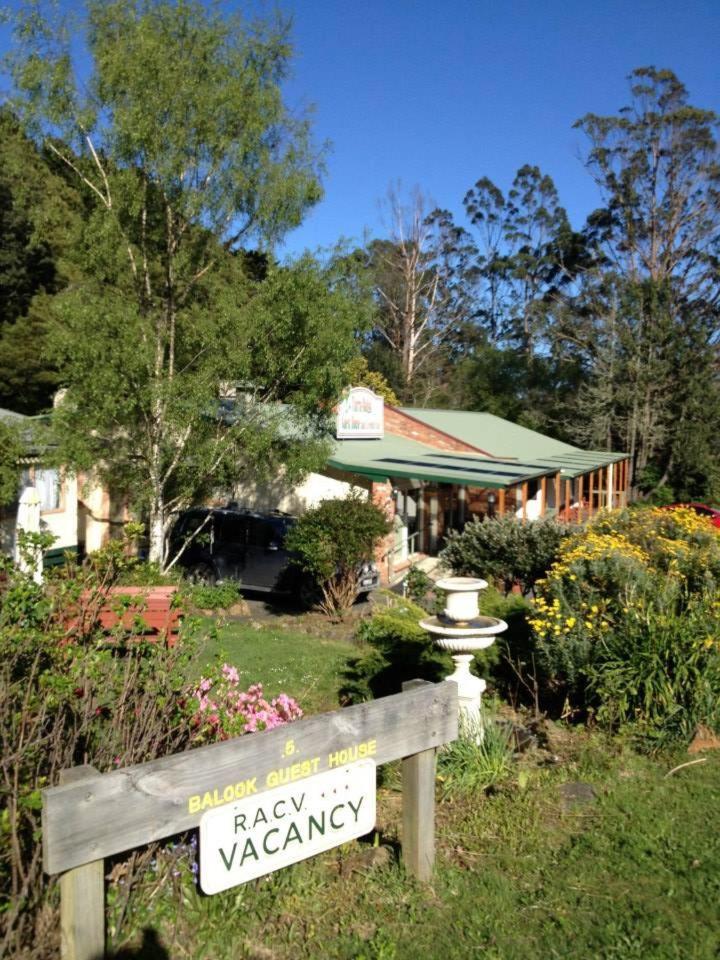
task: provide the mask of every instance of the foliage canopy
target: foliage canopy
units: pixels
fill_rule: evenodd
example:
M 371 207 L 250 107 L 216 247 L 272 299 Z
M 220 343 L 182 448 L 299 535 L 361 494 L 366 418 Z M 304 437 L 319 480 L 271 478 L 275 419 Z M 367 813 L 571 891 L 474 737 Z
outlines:
M 372 560 L 379 541 L 389 532 L 390 524 L 382 509 L 358 494 L 352 494 L 345 499 L 325 500 L 302 516 L 286 537 L 286 547 L 298 555 L 294 562 L 315 580 L 322 594 L 321 606 L 329 615 L 342 614 L 352 604 L 357 592 L 361 565 Z
M 27 127 L 73 178 L 88 206 L 80 244 L 85 278 L 56 297 L 51 349 L 67 393 L 54 418 L 60 456 L 74 467 L 95 470 L 116 490 L 125 492 L 149 522 L 151 559 L 163 562 L 170 514 L 215 488 L 226 486 L 249 464 L 268 468 L 278 454 L 293 468 L 306 467 L 322 456 L 323 415 L 342 387 L 341 371 L 354 353 L 352 304 L 340 278 L 307 259 L 285 268 L 276 267 L 269 253 L 250 255 L 240 247 L 255 242 L 267 251 L 320 197 L 321 158 L 311 145 L 308 119 L 295 117 L 284 107 L 280 87 L 291 55 L 287 25 L 279 20 L 247 23 L 196 2 L 159 0 L 88 1 L 82 25 L 92 70 L 82 81 L 75 76 L 68 23 L 51 24 L 38 5 L 20 15 L 14 70 L 17 108 Z
M 13 424 L 0 419 L 0 507 L 13 502 L 17 498 L 19 484 L 20 462 L 21 458 L 25 452 L 25 444 L 17 427 Z
M 576 530 L 573 526 L 561 523 L 552 518 L 542 518 L 522 524 L 512 515 L 472 521 L 462 532 L 451 532 L 446 546 L 441 555 L 443 560 L 456 574 L 494 578 L 502 581 L 507 594 L 517 583 L 525 594 L 529 593 L 555 559 L 562 542 Z

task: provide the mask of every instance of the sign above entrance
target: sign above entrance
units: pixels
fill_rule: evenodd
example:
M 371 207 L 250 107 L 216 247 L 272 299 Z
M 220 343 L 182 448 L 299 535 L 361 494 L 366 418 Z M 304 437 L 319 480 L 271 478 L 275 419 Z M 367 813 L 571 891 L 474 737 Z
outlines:
M 338 406 L 336 417 L 336 439 L 359 439 L 382 438 L 384 434 L 384 399 L 366 387 L 353 387 L 346 394 Z
M 300 782 L 276 788 L 255 796 L 208 811 L 200 819 L 200 885 L 205 894 L 213 894 L 264 875 L 368 833 L 374 828 L 376 815 L 376 787 L 375 764 L 373 760 L 362 760 L 351 765 L 323 772 Z

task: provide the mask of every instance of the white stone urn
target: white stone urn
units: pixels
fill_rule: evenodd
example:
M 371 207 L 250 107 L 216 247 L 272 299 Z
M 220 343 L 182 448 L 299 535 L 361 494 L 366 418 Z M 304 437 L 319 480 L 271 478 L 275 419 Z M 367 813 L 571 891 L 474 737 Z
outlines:
M 446 592 L 446 605 L 443 613 L 449 620 L 457 622 L 465 622 L 473 620 L 479 616 L 479 591 L 487 587 L 487 582 L 479 578 L 465 577 L 452 577 L 442 579 L 436 582 L 436 587 Z
M 436 587 L 446 591 L 446 605 L 442 615 L 421 620 L 419 625 L 428 632 L 439 647 L 450 652 L 455 665 L 455 671 L 445 679 L 456 683 L 458 687 L 460 718 L 467 730 L 476 731 L 479 739 L 482 735 L 481 714 L 483 694 L 486 688 L 486 681 L 473 675 L 469 669 L 474 656 L 474 651 L 487 648 L 494 642 L 495 636 L 507 630 L 507 623 L 500 619 L 481 615 L 479 611 L 479 592 L 487 587 L 487 582 L 479 578 L 463 577 L 451 577 L 437 581 Z

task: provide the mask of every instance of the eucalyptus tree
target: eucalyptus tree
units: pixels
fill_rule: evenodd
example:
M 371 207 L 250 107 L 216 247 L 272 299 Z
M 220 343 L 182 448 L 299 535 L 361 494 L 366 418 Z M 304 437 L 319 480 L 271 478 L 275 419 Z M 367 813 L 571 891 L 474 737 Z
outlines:
M 448 346 L 460 344 L 460 334 L 473 310 L 469 287 L 469 258 L 472 252 L 466 232 L 454 224 L 449 212 L 437 209 L 430 211 L 428 202 L 417 187 L 405 198 L 394 186 L 389 190 L 386 205 L 389 211 L 388 237 L 374 240 L 368 245 L 366 267 L 375 297 L 374 348 L 370 352 L 374 364 L 391 376 L 395 388 L 405 401 L 426 398 L 436 383 L 443 352 Z M 389 354 L 383 361 L 382 352 Z
M 307 260 L 291 268 L 276 268 L 270 256 L 265 278 L 241 251 L 254 245 L 269 250 L 320 197 L 321 156 L 313 147 L 307 118 L 293 116 L 283 104 L 281 89 L 291 55 L 287 24 L 277 20 L 248 22 L 192 0 L 87 0 L 80 23 L 51 22 L 40 3 L 24 8 L 19 15 L 13 64 L 16 108 L 34 137 L 71 173 L 88 203 L 82 240 L 84 279 L 58 296 L 54 351 L 67 392 L 54 417 L 62 452 L 75 467 L 96 470 L 112 487 L 124 489 L 149 519 L 151 559 L 164 560 L 164 536 L 172 511 L 234 478 L 248 466 L 269 463 L 282 444 L 284 459 L 291 459 L 291 447 L 307 461 L 308 441 L 322 433 L 318 408 L 328 408 L 339 386 L 340 371 L 354 351 L 350 303 L 343 289 Z M 73 57 L 82 36 L 85 44 L 78 77 Z M 281 413 L 273 401 L 287 401 Z
M 507 213 L 505 195 L 488 177 L 481 177 L 466 194 L 463 201 L 466 215 L 477 234 L 476 253 L 476 284 L 479 318 L 492 344 L 497 344 L 502 341 L 507 331 L 507 321 L 509 289 L 510 261 L 506 248 L 505 237 Z
M 635 483 L 650 486 L 668 482 L 696 496 L 707 494 L 710 471 L 698 464 L 718 462 L 718 442 L 712 434 L 702 429 L 700 395 L 710 418 L 717 417 L 720 407 L 716 357 L 720 322 L 720 158 L 716 136 L 718 119 L 713 112 L 690 106 L 686 88 L 671 71 L 645 67 L 630 74 L 630 103 L 616 116 L 586 115 L 575 124 L 590 140 L 586 164 L 602 193 L 603 205 L 589 217 L 585 236 L 596 263 L 584 276 L 578 298 L 556 314 L 553 333 L 555 338 L 585 351 L 591 376 L 584 391 L 589 416 L 594 406 L 607 408 L 605 417 L 614 424 L 612 442 L 631 453 Z
M 556 351 L 548 336 L 550 319 L 558 299 L 565 296 L 582 267 L 584 248 L 581 238 L 571 228 L 552 179 L 535 166 L 525 165 L 518 170 L 506 194 L 487 177 L 480 178 L 466 194 L 463 202 L 470 230 L 457 226 L 448 213 L 442 213 L 443 253 L 452 270 L 453 289 L 461 293 L 462 321 L 452 325 L 444 343 L 446 392 L 452 404 L 503 412 L 533 428 L 558 430 L 560 413 L 578 381 L 578 363 Z
M 588 137 L 590 147 L 585 164 L 601 191 L 603 206 L 589 219 L 594 239 L 618 273 L 636 282 L 647 278 L 657 284 L 671 279 L 677 296 L 717 305 L 720 292 L 717 281 L 718 257 L 720 253 L 720 159 L 716 137 L 719 118 L 714 112 L 690 106 L 686 88 L 671 70 L 646 67 L 634 70 L 629 77 L 631 102 L 615 116 L 585 115 L 574 124 Z
M 475 271 L 479 303 L 478 313 L 492 341 L 517 345 L 530 358 L 545 341 L 547 314 L 556 294 L 570 283 L 577 270 L 581 247 L 562 206 L 553 179 L 535 166 L 526 164 L 518 170 L 506 195 L 487 177 L 482 178 L 465 194 L 464 207 L 477 239 Z

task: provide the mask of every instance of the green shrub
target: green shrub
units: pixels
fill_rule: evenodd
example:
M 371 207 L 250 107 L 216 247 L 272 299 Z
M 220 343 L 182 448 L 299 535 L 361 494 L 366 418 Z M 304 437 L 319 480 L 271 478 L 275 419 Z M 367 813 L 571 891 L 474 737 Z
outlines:
M 321 597 L 320 606 L 327 615 L 342 617 L 356 599 L 361 565 L 372 560 L 379 542 L 390 531 L 390 523 L 381 509 L 360 495 L 352 494 L 345 499 L 325 500 L 302 516 L 286 537 L 286 547 L 296 555 L 292 561 L 315 581 Z
M 199 584 L 186 586 L 183 592 L 193 606 L 202 610 L 223 610 L 228 609 L 238 602 L 241 597 L 237 586 L 231 583 L 211 586 Z
M 153 586 L 174 585 L 182 582 L 181 572 L 177 568 L 165 573 L 161 572 L 161 567 L 159 563 L 142 561 L 128 557 L 128 564 L 118 574 L 117 584 L 124 586 Z
M 81 568 L 71 564 L 47 573 L 46 583 L 41 587 L 6 562 L 0 578 L 0 875 L 0 954 L 18 956 L 31 946 L 38 956 L 59 956 L 55 885 L 44 878 L 38 853 L 41 836 L 41 788 L 57 784 L 60 770 L 88 762 L 102 772 L 186 749 L 192 732 L 184 703 L 188 669 L 195 649 L 186 635 L 173 647 L 150 642 L 120 626 L 107 635 L 96 628 L 97 611 L 105 602 L 107 588 L 115 584 L 127 561 L 124 543 L 115 542 Z M 151 846 L 132 860 L 140 871 L 153 852 Z M 131 887 L 135 876 L 132 866 L 128 868 L 125 890 Z
M 479 608 L 482 615 L 497 617 L 506 621 L 510 628 L 519 617 L 524 618 L 531 608 L 529 601 L 520 594 L 504 594 L 494 586 L 490 585 L 479 593 Z
M 406 574 L 403 583 L 403 590 L 406 597 L 428 612 L 437 613 L 441 612 L 436 608 L 440 605 L 440 600 L 435 593 L 435 582 L 421 569 L 413 564 Z
M 476 518 L 460 532 L 451 532 L 446 546 L 440 555 L 442 560 L 457 575 L 473 576 L 499 580 L 508 594 L 517 583 L 525 596 L 532 591 L 537 580 L 543 576 L 555 559 L 562 542 L 575 531 L 576 527 L 558 522 L 548 517 L 524 523 L 509 515 L 480 521 Z
M 698 722 L 716 727 L 720 718 L 720 640 L 720 536 L 711 523 L 688 510 L 645 509 L 601 516 L 583 532 L 565 542 L 545 581 L 538 581 L 534 613 L 530 618 L 538 659 L 550 689 L 561 693 L 567 704 L 582 711 L 595 710 L 601 721 L 612 727 L 633 722 L 637 730 L 656 741 L 675 736 L 689 736 Z
M 690 739 L 699 723 L 720 730 L 720 614 L 718 601 L 706 595 L 691 597 L 687 603 L 678 602 L 678 598 L 660 594 L 637 601 L 624 619 L 622 633 L 612 629 L 588 670 L 589 690 L 599 705 L 598 714 L 600 720 L 613 727 L 631 722 L 637 725 L 638 732 L 657 744 L 675 737 Z
M 403 584 L 405 596 L 427 612 L 435 614 L 441 612 L 445 604 L 444 595 L 436 592 L 434 588 L 434 582 L 425 571 L 412 564 L 407 573 Z
M 346 701 L 357 702 L 400 692 L 403 682 L 417 678 L 437 682 L 453 670 L 450 657 L 434 645 L 427 632 L 419 626 L 419 621 L 427 616 L 426 611 L 408 600 L 397 600 L 394 604 L 378 611 L 360 624 L 355 638 L 363 650 L 359 656 L 349 661 L 341 694 Z
M 427 632 L 418 623 L 428 617 L 428 611 L 407 598 L 393 598 L 391 605 L 377 610 L 372 616 L 361 623 L 356 634 L 356 640 L 362 649 L 360 655 L 350 661 L 345 673 L 345 682 L 340 695 L 349 702 L 358 702 L 399 692 L 404 681 L 419 678 L 436 683 L 454 671 L 451 655 L 436 646 Z M 514 675 L 508 664 L 507 649 L 512 649 L 516 655 L 528 648 L 528 601 L 518 595 L 504 596 L 492 586 L 480 594 L 480 609 L 483 614 L 505 620 L 508 625 L 508 633 L 498 636 L 493 646 L 477 651 L 471 666 L 476 674 L 505 688 L 512 684 Z
M 567 557 L 571 559 L 567 568 L 558 563 L 545 581 L 537 583 L 538 590 L 530 623 L 534 630 L 541 662 L 549 677 L 563 684 L 574 702 L 583 704 L 588 671 L 610 630 L 624 621 L 623 610 L 631 608 L 639 597 L 654 593 L 655 581 L 645 564 L 642 556 L 630 542 L 615 536 L 599 538 L 590 532 L 568 543 Z

